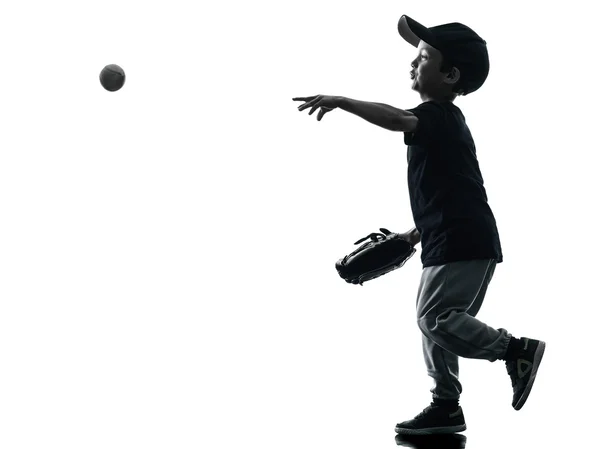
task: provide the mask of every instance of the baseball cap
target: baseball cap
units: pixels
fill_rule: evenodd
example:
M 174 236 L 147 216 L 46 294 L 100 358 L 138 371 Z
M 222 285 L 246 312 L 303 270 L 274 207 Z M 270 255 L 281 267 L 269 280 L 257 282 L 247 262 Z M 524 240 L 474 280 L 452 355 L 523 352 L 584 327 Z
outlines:
M 489 60 L 486 41 L 470 28 L 460 23 L 454 22 L 428 28 L 417 22 L 408 16 L 403 15 L 398 22 L 398 30 L 400 35 L 409 43 L 417 48 L 421 40 L 440 51 L 445 59 L 460 70 L 459 93 L 466 95 L 475 91 L 483 85 L 489 73 Z

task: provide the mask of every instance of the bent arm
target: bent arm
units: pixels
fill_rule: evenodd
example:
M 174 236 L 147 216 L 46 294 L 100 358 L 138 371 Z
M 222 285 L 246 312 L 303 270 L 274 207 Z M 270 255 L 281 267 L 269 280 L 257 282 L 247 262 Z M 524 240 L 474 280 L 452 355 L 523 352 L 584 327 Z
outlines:
M 341 109 L 356 115 L 371 123 L 389 130 L 393 131 L 412 132 L 416 127 L 418 120 L 416 116 L 410 112 L 380 103 L 368 102 L 342 97 L 340 100 L 339 106 Z

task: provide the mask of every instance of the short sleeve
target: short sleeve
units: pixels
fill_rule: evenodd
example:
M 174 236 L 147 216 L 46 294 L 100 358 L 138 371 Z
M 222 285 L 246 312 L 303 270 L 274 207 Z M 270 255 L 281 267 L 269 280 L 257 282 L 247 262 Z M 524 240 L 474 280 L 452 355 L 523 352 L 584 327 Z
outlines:
M 443 132 L 445 116 L 443 107 L 439 103 L 433 102 L 425 102 L 415 108 L 406 110 L 411 112 L 417 116 L 418 120 L 417 128 L 412 132 L 404 132 L 404 143 L 407 145 L 429 145 L 438 141 Z

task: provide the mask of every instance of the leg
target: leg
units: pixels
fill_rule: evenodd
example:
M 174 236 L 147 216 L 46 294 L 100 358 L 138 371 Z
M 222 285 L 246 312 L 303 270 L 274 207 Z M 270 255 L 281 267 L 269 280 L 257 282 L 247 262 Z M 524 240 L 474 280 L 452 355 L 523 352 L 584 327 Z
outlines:
M 458 379 L 459 372 L 458 357 L 485 359 L 493 362 L 505 354 L 511 335 L 504 329 L 495 330 L 474 318 L 481 306 L 489 283 L 494 274 L 496 262 L 492 260 L 472 260 L 451 263 L 440 266 L 428 267 L 423 270 L 417 301 L 417 317 L 419 327 L 423 333 L 423 349 L 428 375 L 434 379 L 434 386 L 431 391 L 434 398 L 442 399 L 457 400 L 462 392 L 462 387 Z

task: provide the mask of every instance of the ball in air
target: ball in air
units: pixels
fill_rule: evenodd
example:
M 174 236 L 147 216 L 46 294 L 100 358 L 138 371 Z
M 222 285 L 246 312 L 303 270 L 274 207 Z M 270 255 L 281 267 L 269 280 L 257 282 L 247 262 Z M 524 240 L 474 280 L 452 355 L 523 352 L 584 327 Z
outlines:
M 100 74 L 100 81 L 103 87 L 107 90 L 112 92 L 117 91 L 122 88 L 125 82 L 125 74 L 122 68 L 115 64 L 110 64 L 103 68 Z

